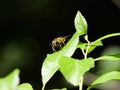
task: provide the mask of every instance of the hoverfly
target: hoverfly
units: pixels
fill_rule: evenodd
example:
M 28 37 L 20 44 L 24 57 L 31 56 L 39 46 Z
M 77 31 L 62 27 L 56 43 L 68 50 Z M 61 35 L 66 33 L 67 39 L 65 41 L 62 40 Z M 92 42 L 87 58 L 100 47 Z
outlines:
M 67 40 L 67 39 L 70 35 L 66 36 L 63 37 L 61 36 L 62 37 L 57 37 L 53 39 L 51 45 L 52 45 L 52 49 L 54 52 L 59 49 L 63 49 L 62 48 L 65 44 Z

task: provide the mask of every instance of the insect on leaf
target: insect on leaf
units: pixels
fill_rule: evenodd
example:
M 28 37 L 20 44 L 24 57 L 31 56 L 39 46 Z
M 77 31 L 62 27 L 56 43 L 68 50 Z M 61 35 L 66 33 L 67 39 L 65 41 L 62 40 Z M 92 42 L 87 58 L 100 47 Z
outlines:
M 72 37 L 68 42 L 67 44 L 66 42 L 66 44 L 61 51 L 62 55 L 64 56 L 68 56 L 68 57 L 72 56 L 75 51 L 77 47 L 77 45 L 79 41 L 79 37 L 77 32 L 75 32 L 75 33 Z
M 78 37 L 77 31 L 72 37 L 63 48 L 63 49 L 59 51 L 52 54 L 48 54 L 44 61 L 42 65 L 42 71 L 41 69 L 42 79 L 43 85 L 45 85 L 55 73 L 59 68 L 59 66 L 58 62 L 61 56 L 68 56 L 69 57 L 73 55 L 74 51 L 75 51 L 79 40 L 79 35 Z

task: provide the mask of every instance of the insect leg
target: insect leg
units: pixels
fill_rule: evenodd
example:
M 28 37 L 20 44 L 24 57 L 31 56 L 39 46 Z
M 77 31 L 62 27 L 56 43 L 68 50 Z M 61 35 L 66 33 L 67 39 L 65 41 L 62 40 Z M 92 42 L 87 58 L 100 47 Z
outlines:
M 54 47 L 54 44 L 52 47 L 53 52 L 55 52 L 56 51 Z

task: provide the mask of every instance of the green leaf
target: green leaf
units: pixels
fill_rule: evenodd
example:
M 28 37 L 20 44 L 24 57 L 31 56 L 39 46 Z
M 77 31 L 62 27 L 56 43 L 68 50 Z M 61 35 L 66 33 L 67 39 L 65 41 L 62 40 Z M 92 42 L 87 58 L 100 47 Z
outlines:
M 82 75 L 83 77 L 84 73 L 88 71 L 89 69 L 90 71 L 90 68 L 94 67 L 94 60 L 91 58 L 86 59 L 82 60 L 78 60 L 64 56 L 62 56 L 59 62 L 60 66 L 60 70 L 68 82 L 69 82 L 75 86 L 77 86 L 79 83 Z
M 87 32 L 87 23 L 85 19 L 79 10 L 77 13 L 74 21 L 76 30 L 79 34 L 80 35 L 86 34 Z
M 92 51 L 98 46 L 103 46 L 102 42 L 100 41 L 93 43 L 94 44 L 89 46 L 91 47 L 88 49 L 88 54 Z M 82 50 L 86 50 L 88 45 L 86 44 L 88 43 L 79 42 L 77 48 L 80 48 Z
M 58 63 L 59 57 L 60 57 L 58 52 L 52 54 L 48 54 L 46 58 L 43 63 L 41 72 L 42 76 L 42 80 L 44 86 L 54 74 L 59 68 L 59 64 Z M 58 56 L 58 57 L 57 58 L 57 56 Z
M 61 89 L 51 89 L 54 90 L 67 90 L 67 88 L 63 88 Z
M 16 88 L 19 83 L 19 72 L 21 72 L 17 69 L 14 70 L 14 71 L 7 76 L 3 78 L 0 78 L 0 90 L 16 90 Z
M 103 46 L 102 41 L 98 41 L 94 43 L 93 43 L 89 49 L 88 48 L 88 53 L 89 53 L 95 49 L 95 48 L 99 46 Z
M 116 71 L 111 71 L 113 72 L 110 72 L 101 76 L 90 85 L 87 89 L 88 90 L 92 90 L 90 89 L 100 84 L 102 84 L 106 82 L 114 79 L 119 80 L 120 80 L 120 72 Z
M 91 43 L 91 45 L 93 45 L 98 42 L 108 38 L 116 36 L 120 36 L 120 33 L 111 33 L 113 34 L 109 34 L 102 37 L 98 39 Z
M 58 62 L 61 56 L 68 56 L 68 57 L 72 56 L 72 55 L 76 49 L 79 39 L 78 33 L 76 32 L 68 42 L 63 48 L 63 49 L 58 52 L 56 52 L 52 54 L 48 54 L 43 63 L 41 72 L 42 76 L 43 87 L 44 85 L 45 87 L 45 85 L 55 73 L 59 68 L 59 66 Z
M 120 52 L 119 54 L 109 55 L 102 56 L 95 59 L 95 61 L 102 60 L 120 60 Z
M 79 36 L 77 32 L 76 32 L 68 42 L 63 48 L 60 52 L 61 54 L 61 56 L 68 56 L 68 57 L 72 56 L 76 49 L 79 41 Z
M 28 83 L 22 83 L 24 84 L 19 84 L 21 85 L 17 86 L 17 90 L 33 90 L 32 86 Z
M 102 41 L 98 40 L 100 41 L 97 41 L 91 44 L 94 46 L 103 46 Z
M 80 48 L 82 50 L 86 50 L 87 46 L 87 43 L 79 42 L 77 48 Z

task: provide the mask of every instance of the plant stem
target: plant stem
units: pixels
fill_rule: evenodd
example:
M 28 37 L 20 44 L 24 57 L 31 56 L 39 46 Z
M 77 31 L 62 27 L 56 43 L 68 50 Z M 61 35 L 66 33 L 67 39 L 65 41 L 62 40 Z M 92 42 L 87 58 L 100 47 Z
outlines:
M 87 33 L 85 37 L 84 37 L 88 44 L 87 49 L 86 47 L 86 52 L 84 54 L 84 59 L 88 58 L 87 57 L 88 51 L 91 45 L 89 39 L 88 41 L 88 37 Z
M 103 36 L 100 38 L 91 43 L 92 45 L 97 42 L 105 39 L 108 38 L 116 36 L 120 36 L 120 33 L 114 33 L 110 34 Z
M 42 90 L 45 90 L 45 85 L 43 85 L 42 88 Z
M 79 83 L 79 90 L 82 90 L 83 86 L 83 76 L 81 76 L 81 79 Z
M 88 39 L 88 35 L 86 33 L 85 37 L 84 37 L 88 44 L 88 45 L 85 51 L 83 49 L 82 52 L 84 56 L 84 59 L 87 59 L 88 51 L 91 45 L 90 41 Z M 79 90 L 82 90 L 83 86 L 83 77 L 82 75 L 79 83 Z
M 88 51 L 90 47 L 90 42 L 88 42 L 88 46 L 85 53 L 84 59 L 86 59 L 88 54 Z

